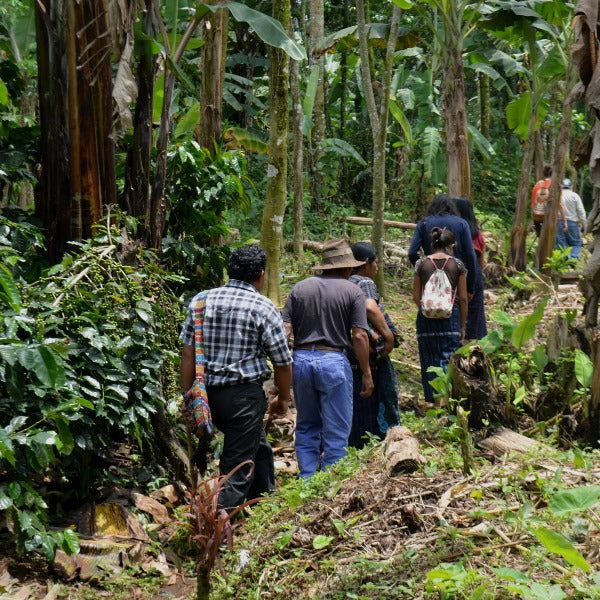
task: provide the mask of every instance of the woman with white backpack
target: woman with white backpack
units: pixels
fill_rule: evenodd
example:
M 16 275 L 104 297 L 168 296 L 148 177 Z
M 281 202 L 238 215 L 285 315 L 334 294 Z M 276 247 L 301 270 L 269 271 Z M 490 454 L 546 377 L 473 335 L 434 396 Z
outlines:
M 430 403 L 434 402 L 433 389 L 429 382 L 438 376 L 434 373 L 428 372 L 428 368 L 434 366 L 447 370 L 450 357 L 465 341 L 468 300 L 466 278 L 466 269 L 463 262 L 453 256 L 455 245 L 455 236 L 450 230 L 434 227 L 431 231 L 431 243 L 432 253 L 416 262 L 413 284 L 413 298 L 419 309 L 416 322 L 417 335 L 425 400 Z

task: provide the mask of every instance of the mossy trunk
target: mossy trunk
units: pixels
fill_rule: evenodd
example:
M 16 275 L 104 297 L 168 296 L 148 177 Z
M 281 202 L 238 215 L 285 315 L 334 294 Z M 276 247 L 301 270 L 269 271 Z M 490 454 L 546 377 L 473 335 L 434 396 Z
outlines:
M 197 600 L 210 600 L 210 573 L 208 569 L 203 566 L 199 566 L 197 573 L 197 592 L 196 596 Z
M 295 60 L 291 60 L 290 65 L 290 89 L 292 105 L 293 131 L 293 225 L 293 251 L 296 258 L 300 259 L 303 252 L 303 216 L 304 188 L 303 165 L 303 133 L 302 129 L 303 121 L 303 113 L 299 88 L 299 63 Z
M 267 266 L 264 292 L 277 306 L 281 301 L 279 280 L 281 251 L 283 234 L 283 221 L 287 192 L 287 165 L 289 116 L 288 111 L 289 59 L 283 50 L 270 47 L 270 60 L 269 75 L 270 87 L 269 98 L 270 120 L 270 131 L 268 155 L 266 197 L 261 230 L 261 244 L 267 254 Z M 290 0 L 274 0 L 273 5 L 273 17 L 280 21 L 284 30 L 288 32 L 290 19 Z

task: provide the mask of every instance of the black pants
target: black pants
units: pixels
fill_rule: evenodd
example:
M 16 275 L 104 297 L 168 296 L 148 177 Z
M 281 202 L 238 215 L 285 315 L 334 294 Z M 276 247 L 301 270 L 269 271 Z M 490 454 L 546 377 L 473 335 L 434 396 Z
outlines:
M 247 383 L 229 386 L 217 387 L 208 386 L 207 391 L 213 422 L 219 430 L 224 433 L 224 445 L 220 460 L 220 471 L 222 475 L 228 474 L 243 462 L 249 460 L 254 462 L 254 470 L 251 474 L 252 465 L 247 465 L 237 471 L 225 484 L 219 495 L 219 507 L 231 510 L 245 501 L 258 497 L 264 493 L 273 491 L 275 484 L 273 452 L 266 438 L 263 426 L 263 417 L 267 408 L 267 402 L 261 383 Z

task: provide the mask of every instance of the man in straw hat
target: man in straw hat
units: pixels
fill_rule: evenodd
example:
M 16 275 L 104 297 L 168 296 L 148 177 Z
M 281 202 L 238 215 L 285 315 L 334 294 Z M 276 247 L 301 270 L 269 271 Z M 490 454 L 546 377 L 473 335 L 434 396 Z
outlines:
M 365 300 L 360 288 L 348 280 L 354 267 L 361 266 L 365 261 L 356 260 L 348 243 L 343 240 L 332 240 L 324 244 L 322 261 L 312 269 L 322 274 L 302 280 L 294 286 L 285 304 L 283 318 L 288 336 L 293 332 L 294 340 L 293 388 L 297 412 L 295 443 L 300 477 L 311 477 L 321 464 L 323 469 L 344 457 L 352 422 L 353 379 L 347 351 L 351 346 L 363 372 L 361 396 L 369 397 L 374 389 L 369 362 L 369 348 Z M 323 454 L 321 458 L 321 442 L 323 446 Z

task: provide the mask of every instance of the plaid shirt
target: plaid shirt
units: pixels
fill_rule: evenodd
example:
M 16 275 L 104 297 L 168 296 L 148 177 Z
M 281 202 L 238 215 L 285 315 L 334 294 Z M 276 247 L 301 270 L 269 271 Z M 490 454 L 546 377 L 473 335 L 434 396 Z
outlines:
M 218 386 L 235 384 L 267 379 L 272 374 L 266 360 L 267 355 L 275 365 L 286 365 L 292 363 L 292 357 L 289 349 L 281 315 L 273 303 L 257 291 L 251 284 L 232 279 L 226 285 L 208 291 L 206 301 L 203 330 L 206 365 L 205 371 L 206 385 Z M 196 296 L 190 302 L 187 317 L 179 338 L 187 345 L 194 346 L 194 308 L 196 304 Z

